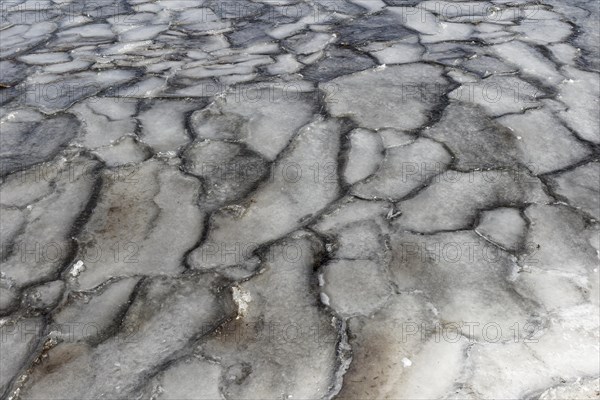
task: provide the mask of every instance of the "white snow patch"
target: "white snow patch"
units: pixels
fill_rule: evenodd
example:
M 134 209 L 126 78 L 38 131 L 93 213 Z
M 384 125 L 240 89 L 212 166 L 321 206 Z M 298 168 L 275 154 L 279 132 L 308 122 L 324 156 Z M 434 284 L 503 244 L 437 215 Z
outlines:
M 252 300 L 250 293 L 246 291 L 242 288 L 238 286 L 232 286 L 232 295 L 234 301 L 238 307 L 238 314 L 236 318 L 237 319 L 245 316 L 248 309 L 248 305 Z
M 330 300 L 327 294 L 326 294 L 322 292 L 320 294 L 320 299 L 323 304 L 327 306 L 331 305 L 330 304 Z
M 73 277 L 77 277 L 81 272 L 85 270 L 85 266 L 82 260 L 78 260 L 73 266 L 71 271 L 70 274 Z

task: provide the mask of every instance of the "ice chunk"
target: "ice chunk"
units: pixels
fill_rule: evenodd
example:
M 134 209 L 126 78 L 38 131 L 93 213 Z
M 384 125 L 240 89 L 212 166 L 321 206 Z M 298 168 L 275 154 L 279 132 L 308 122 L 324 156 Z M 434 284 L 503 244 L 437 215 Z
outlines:
M 316 214 L 325 207 L 338 196 L 337 160 L 342 124 L 338 119 L 319 120 L 304 127 L 295 138 L 286 154 L 276 161 L 271 172 L 272 177 L 259 186 L 241 205 L 240 213 L 232 213 L 225 209 L 213 214 L 210 223 L 212 228 L 203 244 L 190 254 L 189 261 L 194 268 L 202 269 L 230 265 L 243 264 L 261 244 L 274 240 L 298 228 L 303 221 Z
M 550 43 L 563 42 L 572 34 L 572 28 L 570 24 L 556 19 L 548 19 L 544 20 L 528 21 L 528 23 L 523 23 L 509 28 L 512 32 L 517 32 L 521 34 L 520 39 L 531 43 L 545 45 Z
M 524 297 L 531 298 L 543 305 L 549 311 L 555 311 L 590 302 L 597 306 L 597 296 L 599 278 L 597 268 L 597 254 L 600 238 L 597 225 L 587 228 L 582 217 L 566 206 L 532 206 L 527 208 L 525 214 L 530 221 L 530 229 L 526 242 L 526 247 L 519 257 L 519 263 L 524 271 L 515 277 L 515 289 Z
M 53 281 L 37 286 L 28 289 L 23 292 L 23 302 L 29 309 L 37 311 L 48 311 L 54 308 L 58 304 L 61 299 L 65 286 L 64 282 L 57 280 L 58 281 Z
M 22 64 L 12 61 L 4 60 L 0 62 L 0 83 L 4 86 L 11 86 L 16 84 L 26 77 L 26 73 L 25 68 L 23 68 Z
M 58 180 L 65 173 L 64 166 L 60 162 L 52 161 L 54 162 L 43 163 L 28 169 L 5 176 L 0 187 L 0 201 L 3 207 L 2 215 L 4 239 L 7 241 L 13 236 L 11 232 L 17 232 L 17 225 L 21 224 L 26 211 L 32 208 L 32 204 L 49 195 L 53 190 L 52 186 L 55 180 Z M 31 207 L 23 209 L 29 205 Z M 18 211 L 18 215 L 13 213 Z
M 50 160 L 76 136 L 80 126 L 76 118 L 68 114 L 50 118 L 46 118 L 41 121 L 31 120 L 26 117 L 22 119 L 10 118 L 10 114 L 1 119 L 2 133 L 0 140 L 1 147 L 0 154 L 1 175 L 15 171 L 24 169 L 40 162 Z
M 592 400 L 598 397 L 598 389 L 600 386 L 600 378 L 593 378 L 583 379 L 577 378 L 575 381 L 555 386 L 546 390 L 540 394 L 538 400 L 555 400 L 567 398 L 575 398 L 583 400 Z
M 333 116 L 350 116 L 362 127 L 371 129 L 386 128 L 394 128 L 404 130 L 415 129 L 426 123 L 428 119 L 428 113 L 439 104 L 440 96 L 445 92 L 448 82 L 442 75 L 442 69 L 433 65 L 415 63 L 406 65 L 393 66 L 382 69 L 365 71 L 337 78 L 325 84 L 320 84 L 320 88 L 325 91 L 328 110 Z
M 462 62 L 472 58 L 481 53 L 480 48 L 464 42 L 444 42 L 440 43 L 429 43 L 423 44 L 427 51 L 422 56 L 424 61 L 432 61 L 444 64 L 451 67 L 454 67 Z
M 216 363 L 196 357 L 186 357 L 185 359 L 179 360 L 162 371 L 150 382 L 147 389 L 149 393 L 147 394 L 158 400 L 219 400 L 224 399 L 220 390 L 220 383 L 222 371 L 220 366 Z
M 149 145 L 157 152 L 178 151 L 180 147 L 186 144 L 190 141 L 190 134 L 186 131 L 185 118 L 186 113 L 200 108 L 205 104 L 196 102 L 186 101 L 174 101 L 153 101 L 149 102 L 147 110 L 141 113 L 138 117 L 141 124 L 142 130 L 141 140 Z
M 318 295 L 312 287 L 313 271 L 318 262 L 322 249 L 314 237 L 300 232 L 292 238 L 275 243 L 266 250 L 265 260 L 261 265 L 261 273 L 239 286 L 252 297 L 245 316 L 228 322 L 205 343 L 201 345 L 201 353 L 218 358 L 225 371 L 221 382 L 223 395 L 227 398 L 259 398 L 266 399 L 279 397 L 305 399 L 319 398 L 328 393 L 331 382 L 336 373 L 338 332 L 330 314 L 318 304 Z
M 517 278 L 514 283 L 515 291 L 522 296 L 540 302 L 548 312 L 555 312 L 561 309 L 567 308 L 586 303 L 588 299 L 591 286 L 588 282 L 588 277 L 584 274 L 572 274 L 559 271 L 545 270 L 535 267 L 535 257 L 532 257 L 524 272 L 518 274 Z
M 518 169 L 506 170 L 475 171 L 467 173 L 463 173 L 450 170 L 433 180 L 429 186 L 410 199 L 400 202 L 398 206 L 403 215 L 393 221 L 399 228 L 421 232 L 433 232 L 441 230 L 453 230 L 470 227 L 479 211 L 497 206 L 516 206 L 531 203 L 544 203 L 550 201 L 542 188 L 541 182 L 524 171 Z
M 339 394 L 339 398 L 394 398 L 403 385 L 401 381 L 404 375 L 412 369 L 403 367 L 402 359 L 407 358 L 413 360 L 422 348 L 424 342 L 423 338 L 429 336 L 428 332 L 418 330 L 421 326 L 429 328 L 433 326 L 434 316 L 433 312 L 427 308 L 425 298 L 415 294 L 404 294 L 399 296 L 395 296 L 381 309 L 368 317 L 363 316 L 351 318 L 348 323 L 349 332 L 349 343 L 352 350 L 352 361 L 344 377 L 343 385 Z
M 45 11 L 40 9 L 28 15 L 19 9 L 20 5 L 15 5 L 16 12 L 12 13 L 15 23 L 11 23 L 10 26 L 6 26 L 7 16 L 10 18 L 10 14 L 7 15 L 6 10 L 3 10 L 3 19 L 2 24 L 3 40 L 0 49 L 0 56 L 3 58 L 26 52 L 49 38 L 51 33 L 57 29 L 57 25 L 49 21 L 44 21 L 43 15 Z M 23 19 L 30 19 L 30 25 L 23 24 Z
M 385 157 L 382 164 L 377 172 L 369 178 L 354 185 L 353 192 L 357 196 L 371 199 L 382 198 L 393 200 L 398 200 L 406 196 L 414 190 L 427 184 L 431 178 L 444 172 L 452 159 L 451 155 L 440 144 L 425 138 L 421 138 L 410 144 L 404 146 L 388 148 L 385 153 Z
M 460 375 L 464 368 L 466 353 L 469 344 L 467 339 L 460 337 L 448 339 L 439 339 L 434 336 L 424 343 L 420 351 L 411 358 L 405 358 L 401 361 L 406 370 L 395 384 L 394 397 L 405 399 L 425 400 L 437 398 L 453 398 L 452 395 L 456 395 L 456 382 L 460 381 Z M 461 399 L 468 398 L 461 395 Z M 446 334 L 449 338 L 451 333 Z M 437 367 L 432 368 L 432 364 Z
M 219 108 L 226 107 L 226 102 L 221 103 L 214 103 L 204 109 L 193 113 L 190 118 L 190 124 L 194 130 L 195 134 L 201 139 L 215 139 L 219 140 L 227 139 L 234 140 L 239 138 L 243 133 L 244 126 L 248 121 L 240 115 L 233 113 L 224 112 Z
M 448 98 L 455 100 L 474 103 L 482 106 L 489 115 L 494 116 L 498 116 L 511 113 L 517 113 L 527 109 L 539 107 L 540 104 L 538 98 L 544 95 L 543 91 L 520 79 L 512 76 L 505 76 L 493 75 L 478 82 L 466 82 L 456 89 L 449 93 Z
M 499 208 L 483 212 L 476 230 L 480 234 L 505 249 L 510 250 L 517 250 L 522 244 L 525 234 L 526 228 L 526 223 L 521 216 L 519 210 L 512 208 Z
M 324 56 L 318 61 L 301 70 L 301 74 L 308 79 L 323 82 L 341 76 L 368 69 L 377 64 L 369 57 L 350 49 L 341 47 L 334 47 L 324 52 Z
M 123 136 L 136 133 L 137 122 L 133 117 L 137 111 L 137 100 L 125 98 L 92 97 L 72 107 L 72 112 L 78 116 L 83 125 L 81 135 L 76 139 L 76 143 L 91 149 L 109 145 Z
M 350 141 L 350 150 L 348 154 L 344 172 L 344 177 L 347 183 L 353 184 L 373 174 L 377 169 L 383 157 L 383 145 L 380 136 L 376 133 L 363 129 L 356 129 L 349 133 Z
M 132 136 L 125 136 L 114 144 L 106 147 L 101 147 L 93 153 L 97 155 L 110 167 L 118 167 L 132 163 L 135 164 L 141 162 L 151 156 L 151 150 L 142 145 Z
M 547 46 L 551 52 L 553 56 L 559 63 L 566 64 L 573 64 L 575 59 L 576 59 L 581 51 L 570 44 L 566 43 L 556 43 Z M 565 71 L 563 68 L 563 74 Z
M 134 71 L 113 69 L 115 70 L 93 72 L 89 71 L 81 72 L 70 74 L 65 77 L 59 76 L 51 77 L 31 77 L 20 85 L 25 85 L 24 96 L 26 105 L 38 107 L 44 111 L 49 113 L 53 113 L 65 110 L 83 98 L 89 97 L 102 91 L 123 83 L 130 81 L 135 75 Z
M 218 208 L 237 199 L 241 199 L 262 180 L 268 178 L 269 170 L 269 165 L 261 156 L 237 143 L 207 140 L 202 142 L 196 142 L 184 151 L 184 170 L 204 179 L 204 193 L 198 201 L 202 208 L 209 209 Z
M 23 227 L 14 238 L 14 249 L 8 258 L 3 261 L 2 271 L 5 276 L 14 280 L 18 287 L 51 279 L 55 279 L 71 256 L 74 243 L 71 237 L 73 226 L 80 216 L 86 209 L 90 200 L 97 177 L 98 162 L 82 157 L 71 157 L 58 160 L 52 164 L 44 165 L 20 173 L 19 178 L 10 180 L 11 186 L 19 188 L 16 193 L 23 197 L 12 197 L 12 203 L 21 207 L 28 206 Z M 31 199 L 28 187 L 33 186 L 34 190 L 40 186 L 40 181 L 52 189 L 44 196 L 29 204 Z
M 371 41 L 385 41 L 399 39 L 410 35 L 411 31 L 402 26 L 402 16 L 388 11 L 383 12 L 358 19 L 352 19 L 340 26 L 337 31 L 340 35 L 340 42 L 355 45 L 365 43 Z
M 269 57 L 264 56 L 262 57 L 249 57 L 245 60 L 235 60 L 235 63 L 226 63 L 207 65 L 203 65 L 196 67 L 185 68 L 178 73 L 178 75 L 184 78 L 192 78 L 196 79 L 216 77 L 223 78 L 239 75 L 251 75 L 255 70 L 256 66 L 271 64 L 274 61 Z M 232 84 L 235 82 L 229 82 Z
M 464 62 L 462 66 L 468 70 L 476 73 L 484 78 L 495 74 L 506 74 L 518 71 L 518 68 L 513 66 L 508 65 L 497 58 L 485 55 L 481 56 L 477 55 Z
M 22 56 L 17 59 L 28 64 L 38 65 L 53 64 L 63 62 L 67 62 L 71 60 L 67 53 L 35 53 Z
M 334 40 L 334 38 L 331 34 L 321 33 L 315 33 L 309 31 L 309 32 L 296 35 L 284 40 L 283 45 L 291 50 L 294 54 L 310 54 L 324 49 L 328 44 Z
M 238 23 L 235 30 L 226 34 L 232 46 L 247 46 L 255 43 L 259 43 L 272 40 L 267 34 L 271 25 L 257 21 L 249 21 L 245 23 L 243 22 Z
M 97 23 L 95 24 L 87 24 L 62 30 L 58 35 L 58 39 L 59 43 L 69 43 L 94 42 L 98 41 L 99 42 L 112 39 L 114 36 L 109 24 Z
M 564 80 L 558 87 L 560 101 L 566 104 L 569 108 L 558 113 L 559 117 L 563 120 L 584 139 L 596 143 L 600 143 L 600 122 L 596 114 L 599 106 L 600 90 L 600 80 L 598 74 L 579 70 L 571 67 L 564 67 L 563 70 L 569 79 Z
M 162 25 L 158 24 L 158 25 L 143 26 L 131 29 L 124 32 L 120 34 L 120 41 L 123 42 L 141 41 L 144 40 L 152 39 L 162 32 L 168 29 L 168 25 Z
M 128 309 L 116 334 L 94 347 L 78 342 L 62 342 L 48 352 L 48 363 L 35 365 L 22 391 L 25 398 L 51 398 L 78 399 L 89 396 L 93 397 L 128 398 L 134 396 L 140 386 L 163 364 L 187 346 L 188 342 L 211 331 L 232 313 L 231 299 L 224 297 L 218 298 L 210 291 L 214 281 L 211 277 L 194 275 L 178 278 L 167 278 L 163 277 L 147 280 L 141 286 L 135 299 Z
M 57 337 L 62 337 L 70 342 L 84 341 L 94 345 L 115 334 L 121 319 L 128 307 L 128 303 L 139 278 L 126 278 L 117 281 L 111 282 L 92 293 L 81 292 L 72 294 L 67 301 L 53 316 L 53 321 L 56 326 L 50 329 L 57 331 Z
M 384 261 L 387 255 L 386 238 L 383 233 L 380 225 L 380 221 L 374 220 L 365 220 L 351 223 L 336 230 L 337 248 L 335 255 L 336 258 L 343 258 L 361 260 L 372 259 L 370 260 Z
M 197 34 L 208 34 L 221 33 L 229 31 L 231 26 L 231 22 L 226 20 L 222 20 L 217 14 L 208 8 L 200 7 L 198 8 L 194 8 L 179 12 L 172 22 L 182 26 L 185 30 L 193 32 Z
M 423 131 L 424 135 L 447 145 L 456 158 L 455 162 L 458 169 L 465 170 L 481 168 L 513 167 L 519 159 L 520 153 L 518 146 L 518 141 L 510 131 L 487 116 L 480 107 L 461 102 L 451 102 L 445 109 L 439 122 Z
M 332 261 L 323 267 L 323 276 L 324 284 L 321 290 L 325 293 L 330 300 L 329 306 L 342 316 L 361 315 L 368 316 L 383 306 L 392 292 L 391 284 L 388 280 L 385 268 L 375 262 L 364 260 L 350 260 L 342 259 Z
M 385 3 L 381 0 L 351 0 L 351 2 L 356 4 L 366 9 L 371 13 L 379 11 L 385 7 L 386 7 L 386 3 Z
M 140 164 L 127 165 L 113 170 L 106 170 L 103 174 L 103 183 L 94 212 L 78 237 L 80 246 L 77 258 L 85 262 L 86 268 L 76 279 L 81 289 L 91 289 L 114 277 L 138 275 L 176 275 L 183 271 L 183 256 L 198 241 L 203 230 L 204 213 L 195 205 L 201 184 L 196 178 L 184 175 L 177 167 L 155 159 L 151 159 Z
M 359 221 L 368 220 L 375 221 L 384 220 L 391 208 L 391 204 L 385 201 L 368 201 L 353 197 L 343 197 L 340 201 L 333 203 L 332 207 L 322 214 L 312 228 L 322 232 L 332 233 L 351 223 Z
M 57 74 L 82 71 L 88 68 L 91 64 L 90 62 L 82 60 L 75 60 L 68 62 L 49 65 L 44 67 L 44 71 L 48 73 Z
M 594 376 L 595 372 L 600 366 L 596 357 L 581 357 L 580 355 L 595 351 L 598 339 L 598 323 L 597 310 L 590 307 L 573 308 L 569 313 L 558 315 L 549 322 L 549 326 L 543 330 L 533 325 L 526 327 L 519 325 L 519 329 L 533 334 L 528 334 L 529 338 L 513 343 L 489 343 L 474 345 L 470 353 L 470 370 L 474 371 L 467 384 L 487 398 L 505 397 L 518 398 L 538 398 L 538 396 L 525 396 L 532 393 L 541 393 L 561 381 L 565 382 L 579 379 L 583 376 Z M 503 366 L 516 361 L 526 368 L 504 368 Z M 503 383 L 508 381 L 512 383 L 509 387 Z
M 535 354 L 528 347 L 526 343 L 486 343 L 474 345 L 470 354 L 468 368 L 474 372 L 468 382 L 470 386 L 479 393 L 487 398 L 505 397 L 516 398 L 522 397 L 529 388 L 536 388 L 540 389 L 551 385 L 552 380 L 547 367 L 537 359 Z M 504 368 L 504 366 L 515 362 L 524 368 Z M 511 385 L 505 385 L 507 381 L 511 381 Z
M 535 308 L 534 303 L 515 298 L 508 278 L 514 264 L 514 258 L 508 253 L 487 242 L 472 231 L 460 231 L 429 235 L 422 235 L 403 233 L 390 236 L 390 245 L 394 254 L 394 259 L 390 268 L 399 291 L 419 290 L 423 292 L 436 309 L 440 320 L 448 324 L 454 324 L 454 329 L 471 338 L 487 340 L 488 336 L 494 340 L 508 341 L 514 339 L 509 328 L 516 323 L 524 325 Z M 493 323 L 496 328 L 488 328 L 488 323 Z
M 286 145 L 299 128 L 308 123 L 312 119 L 314 103 L 314 97 L 296 84 L 290 83 L 289 85 L 281 86 L 258 85 L 240 86 L 232 93 L 212 104 L 206 109 L 194 113 L 191 117 L 190 124 L 199 138 L 222 139 L 229 139 L 233 138 L 244 141 L 249 147 L 270 161 L 274 159 Z
M 544 85 L 554 85 L 560 83 L 564 78 L 555 68 L 552 63 L 536 50 L 528 45 L 522 42 L 514 40 L 510 42 L 500 44 L 493 46 L 493 50 L 503 59 L 518 66 L 524 75 L 532 77 L 536 79 Z
M 69 272 L 70 276 L 73 277 L 78 277 L 82 271 L 84 271 L 86 267 L 85 266 L 84 262 L 82 260 L 78 260 L 78 261 L 74 263 Z
M 4 279 L 0 279 L 0 315 L 7 315 L 11 312 L 18 306 L 19 302 L 20 294 L 17 288 L 10 284 L 8 280 Z
M 541 174 L 561 169 L 578 162 L 590 155 L 590 150 L 583 144 L 573 137 L 569 130 L 562 126 L 549 110 L 531 110 L 521 114 L 510 115 L 499 118 L 499 122 L 510 129 L 514 134 L 520 138 L 517 143 L 522 153 L 520 161 L 536 174 Z
M 417 44 L 400 43 L 396 43 L 379 50 L 371 51 L 371 55 L 378 59 L 380 64 L 387 64 L 385 65 L 408 63 L 419 61 L 424 51 L 422 47 Z
M 397 14 L 403 25 L 412 30 L 419 32 L 421 37 L 428 35 L 433 35 L 439 32 L 442 28 L 438 18 L 430 12 L 416 7 L 390 7 L 389 9 L 393 14 Z
M 595 161 L 580 166 L 572 170 L 566 171 L 550 178 L 553 184 L 555 192 L 566 199 L 571 205 L 580 209 L 588 213 L 597 220 L 600 220 L 600 188 L 597 182 L 600 182 L 600 163 Z
M 286 54 L 282 55 L 276 56 L 276 60 L 275 64 L 269 65 L 266 68 L 267 72 L 273 75 L 288 74 L 296 72 L 302 68 L 302 64 L 297 61 L 292 54 Z
M 599 266 L 596 251 L 582 233 L 585 228 L 586 223 L 583 218 L 567 206 L 557 205 L 552 206 L 544 205 L 532 205 L 525 210 L 526 217 L 532 222 L 526 239 L 529 244 L 529 251 L 522 256 L 521 264 L 526 265 L 531 264 L 545 270 L 554 270 L 569 273 L 587 274 Z
M 6 394 L 9 384 L 24 367 L 36 348 L 41 337 L 45 325 L 43 317 L 34 317 L 32 318 L 6 319 L 0 320 L 0 327 L 3 333 L 3 339 L 0 343 L 0 348 L 2 356 L 2 363 L 0 363 L 0 394 Z
M 596 351 L 600 337 L 599 308 L 595 305 L 586 304 L 570 308 L 559 313 L 552 319 L 549 327 L 530 346 L 537 358 L 552 368 L 549 376 L 560 376 L 566 380 L 573 380 L 583 376 L 593 376 L 600 367 L 600 360 L 595 357 L 587 357 L 581 355 L 590 354 Z
M 390 7 L 391 11 L 400 15 L 402 19 L 402 24 L 407 27 L 420 33 L 420 39 L 421 43 L 430 43 L 455 40 L 463 40 L 468 39 L 473 30 L 472 26 L 466 24 L 446 22 L 442 22 L 433 14 L 425 10 L 411 7 L 398 7 L 400 8 Z
M 399 146 L 403 146 L 411 143 L 415 141 L 416 137 L 412 135 L 405 132 L 394 129 L 382 129 L 377 131 L 381 136 L 385 147 L 387 148 Z
M 5 260 L 13 249 L 14 239 L 22 229 L 25 221 L 25 212 L 16 208 L 10 208 L 6 207 L 6 203 L 3 202 L 0 209 L 0 223 L 2 227 L 2 246 L 0 249 L 0 259 Z M 0 195 L 4 194 L 9 185 L 5 184 L 5 185 L 0 186 Z

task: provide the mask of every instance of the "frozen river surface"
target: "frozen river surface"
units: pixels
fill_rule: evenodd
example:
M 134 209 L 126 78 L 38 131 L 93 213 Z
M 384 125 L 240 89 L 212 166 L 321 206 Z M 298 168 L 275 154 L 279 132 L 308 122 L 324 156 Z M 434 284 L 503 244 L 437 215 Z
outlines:
M 214 399 L 599 399 L 599 331 L 600 174 L 598 2 L 577 0 L 457 2 L 400 0 L 14 0 L 1 2 L 0 122 L 1 140 L 0 396 L 9 399 Z

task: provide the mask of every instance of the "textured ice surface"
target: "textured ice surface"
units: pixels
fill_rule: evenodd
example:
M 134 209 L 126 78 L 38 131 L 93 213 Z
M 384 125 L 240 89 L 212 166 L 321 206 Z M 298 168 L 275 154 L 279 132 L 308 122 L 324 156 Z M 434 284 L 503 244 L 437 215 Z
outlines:
M 550 111 L 531 110 L 522 114 L 505 116 L 498 119 L 499 122 L 509 128 L 513 133 L 519 137 L 518 147 L 523 154 L 520 158 L 523 164 L 528 165 L 537 173 L 544 173 L 564 168 L 586 158 L 590 153 L 586 146 L 577 140 L 568 129 L 564 128 L 552 115 Z
M 308 220 L 323 209 L 338 196 L 339 185 L 336 174 L 336 166 L 342 126 L 339 120 L 332 119 L 316 121 L 302 128 L 284 155 L 273 165 L 271 174 L 254 192 L 233 207 L 222 209 L 212 215 L 209 224 L 211 228 L 203 244 L 190 254 L 190 263 L 195 268 L 218 268 L 223 266 L 241 264 L 251 257 L 254 250 L 264 243 L 272 241 L 299 228 L 304 220 Z
M 23 218 L 17 232 L 2 245 L 9 251 L 4 255 L 2 273 L 4 277 L 12 281 L 18 287 L 40 282 L 56 279 L 69 261 L 75 248 L 75 242 L 72 237 L 74 225 L 88 206 L 96 181 L 94 173 L 99 164 L 89 158 L 77 156 L 71 159 L 62 158 L 46 165 L 32 167 L 28 170 L 17 172 L 7 177 L 4 184 L 0 188 L 2 195 L 2 207 L 21 209 Z
M 77 120 L 72 116 L 68 115 L 45 119 L 39 114 L 32 115 L 33 110 L 21 109 L 11 110 L 7 109 L 1 120 L 3 134 L 1 139 L 2 149 L 0 155 L 0 163 L 2 167 L 2 173 L 12 172 L 51 159 L 76 136 L 79 126 Z
M 332 47 L 324 52 L 320 59 L 305 68 L 301 72 L 306 78 L 318 81 L 325 81 L 355 72 L 369 69 L 377 65 L 372 59 L 365 55 L 355 51 L 345 48 Z
M 505 129 L 491 118 L 479 107 L 461 102 L 453 102 L 446 107 L 440 120 L 433 126 L 423 131 L 424 135 L 445 144 L 456 158 L 456 167 L 462 170 L 468 170 L 476 168 L 512 167 L 519 159 L 518 140 L 509 129 Z
M 596 184 L 600 181 L 600 165 L 596 160 L 589 163 L 579 166 L 574 169 L 563 172 L 556 175 L 551 178 L 556 195 L 562 196 L 573 206 L 587 213 L 596 219 L 600 221 L 600 202 L 596 200 L 600 197 L 600 185 Z
M 403 146 L 394 147 L 386 150 L 385 158 L 380 167 L 374 175 L 363 182 L 354 186 L 353 193 L 359 197 L 372 199 L 376 198 L 401 199 L 414 190 L 424 185 L 433 177 L 444 172 L 451 160 L 451 156 L 440 144 L 428 139 L 420 138 L 414 142 Z
M 183 271 L 182 263 L 186 252 L 193 247 L 203 231 L 204 214 L 195 208 L 199 192 L 200 182 L 195 178 L 184 174 L 174 165 L 153 159 L 139 164 L 126 166 L 117 170 L 106 170 L 102 176 L 102 186 L 98 195 L 93 214 L 86 223 L 78 237 L 79 251 L 74 259 L 83 261 L 85 268 L 73 278 L 81 288 L 91 289 L 113 277 L 130 276 L 139 274 L 160 275 L 177 275 Z M 140 190 L 131 190 L 137 186 Z M 181 236 L 172 233 L 177 231 Z
M 95 346 L 68 339 L 51 348 L 48 353 L 49 364 L 40 363 L 32 369 L 24 396 L 31 398 L 46 398 L 50 397 L 73 398 L 108 396 L 112 398 L 129 398 L 139 391 L 138 387 L 164 363 L 168 361 L 170 356 L 183 348 L 203 330 L 219 325 L 231 309 L 230 301 L 211 293 L 210 284 L 215 281 L 205 276 L 193 276 L 182 278 L 163 278 L 149 279 L 138 288 L 139 293 L 129 306 L 112 337 Z M 69 376 L 69 380 L 56 379 L 57 375 Z M 157 313 L 153 307 L 161 307 Z
M 381 137 L 376 133 L 362 129 L 356 129 L 349 134 L 350 140 L 350 149 L 348 155 L 348 159 L 345 166 L 344 177 L 349 184 L 353 184 L 361 180 L 366 178 L 376 172 L 383 158 L 383 143 Z
M 532 203 L 544 203 L 550 200 L 543 190 L 543 183 L 523 170 L 494 170 L 463 172 L 449 170 L 433 178 L 429 185 L 418 192 L 415 196 L 397 203 L 401 214 L 394 222 L 397 227 L 402 229 L 420 232 L 433 232 L 443 230 L 453 230 L 471 227 L 479 212 L 484 210 L 502 206 L 521 206 Z
M 157 152 L 174 152 L 178 151 L 180 147 L 188 143 L 190 138 L 185 126 L 185 117 L 186 113 L 201 107 L 203 105 L 192 102 L 178 101 L 157 101 L 147 105 L 146 110 L 140 113 L 138 117 L 141 127 L 141 137 L 143 141 L 149 145 Z
M 374 261 L 345 259 L 333 261 L 324 267 L 322 296 L 332 308 L 342 315 L 362 314 L 368 315 L 386 303 L 391 291 L 391 284 L 386 277 L 385 270 Z
M 513 250 L 517 250 L 522 243 L 526 228 L 526 222 L 522 217 L 518 209 L 512 208 L 499 208 L 492 210 L 483 212 L 479 223 L 476 229 L 476 232 L 505 249 Z
M 338 322 L 329 311 L 319 305 L 318 289 L 314 281 L 313 272 L 323 250 L 314 237 L 302 234 L 269 247 L 259 273 L 254 279 L 243 283 L 240 290 L 246 293 L 249 302 L 247 311 L 224 325 L 204 344 L 200 345 L 200 353 L 218 360 L 222 369 L 223 383 L 223 393 L 226 397 L 243 398 L 270 397 L 279 392 L 294 398 L 318 398 L 328 396 L 334 381 L 338 362 L 336 353 L 340 334 Z M 271 290 L 275 286 L 282 290 Z M 290 363 L 291 358 L 299 361 Z
M 600 399 L 600 351 L 600 55 L 598 2 L 587 0 L 489 0 L 485 1 L 391 0 L 10 0 L 0 4 L 0 399 L 78 400 L 411 399 Z
M 260 85 L 238 87 L 235 92 L 222 98 L 218 98 L 215 102 L 206 108 L 193 114 L 190 121 L 192 128 L 197 136 L 204 139 L 237 139 L 243 141 L 251 148 L 269 160 L 273 160 L 286 146 L 299 128 L 311 121 L 314 105 L 314 94 L 306 93 L 302 85 L 291 84 L 280 87 Z
M 241 144 L 222 141 L 205 140 L 197 142 L 188 148 L 184 154 L 184 170 L 203 179 L 203 192 L 197 205 L 209 209 L 218 208 L 241 198 L 246 194 L 269 173 L 269 165 L 262 157 Z
M 320 86 L 326 93 L 326 100 L 329 112 L 335 116 L 347 116 L 363 127 L 373 129 L 382 128 L 415 129 L 426 123 L 429 117 L 428 113 L 440 103 L 447 86 L 447 80 L 443 77 L 441 68 L 430 65 L 416 63 L 407 65 L 386 67 L 341 77 Z
M 185 400 L 219 400 L 223 398 L 220 391 L 220 385 L 221 369 L 217 363 L 213 361 L 203 359 L 197 356 L 181 359 L 168 366 L 151 380 L 146 389 L 146 393 L 156 399 Z M 197 378 L 203 377 L 201 383 Z

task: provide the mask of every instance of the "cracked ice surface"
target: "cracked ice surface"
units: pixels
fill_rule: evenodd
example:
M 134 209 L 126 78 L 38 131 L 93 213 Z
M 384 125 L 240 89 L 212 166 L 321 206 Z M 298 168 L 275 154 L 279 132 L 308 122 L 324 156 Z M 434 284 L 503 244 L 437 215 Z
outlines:
M 591 0 L 490 1 L 349 0 L 15 0 L 2 2 L 0 29 L 0 399 L 223 399 L 600 399 L 600 161 L 598 5 Z

